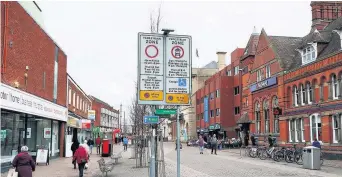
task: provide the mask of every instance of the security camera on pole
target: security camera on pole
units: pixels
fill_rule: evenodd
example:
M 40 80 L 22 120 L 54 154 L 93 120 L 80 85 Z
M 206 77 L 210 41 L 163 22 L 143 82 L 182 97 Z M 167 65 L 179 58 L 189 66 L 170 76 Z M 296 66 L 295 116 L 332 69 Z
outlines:
M 170 105 L 177 106 L 177 110 L 173 111 L 169 111 L 169 114 L 177 113 L 177 177 L 180 177 L 180 139 L 179 106 L 190 106 L 191 82 L 192 54 L 192 40 L 191 36 L 185 35 L 171 35 L 172 29 L 163 29 L 163 34 L 139 33 L 138 36 L 138 94 L 138 104 L 143 105 L 149 105 L 153 106 L 160 105 Z M 156 176 L 154 164 L 156 163 L 154 154 L 152 153 L 150 164 L 150 177 L 154 177 Z M 159 116 L 151 115 L 153 116 L 145 116 L 144 121 L 145 124 L 155 124 L 155 120 L 159 120 Z M 167 109 L 161 110 L 159 108 L 159 111 L 166 113 Z

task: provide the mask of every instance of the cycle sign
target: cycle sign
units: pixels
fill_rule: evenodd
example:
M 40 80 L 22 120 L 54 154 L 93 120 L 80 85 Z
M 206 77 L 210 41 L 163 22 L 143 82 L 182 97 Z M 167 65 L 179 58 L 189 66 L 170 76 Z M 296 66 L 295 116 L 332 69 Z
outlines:
M 189 105 L 190 103 L 189 95 L 191 94 L 191 49 L 192 41 L 191 36 L 169 35 L 143 33 L 139 33 L 138 36 L 138 104 L 155 105 Z

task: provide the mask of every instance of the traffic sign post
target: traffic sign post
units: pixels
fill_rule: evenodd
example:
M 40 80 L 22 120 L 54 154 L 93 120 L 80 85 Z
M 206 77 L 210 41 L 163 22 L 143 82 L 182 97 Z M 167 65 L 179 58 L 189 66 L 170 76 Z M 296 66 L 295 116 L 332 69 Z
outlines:
M 167 35 L 144 33 L 138 33 L 138 104 L 151 105 L 190 105 L 191 84 L 192 48 L 192 40 L 191 36 L 179 35 Z
M 139 33 L 138 38 L 138 94 L 137 99 L 139 105 L 173 105 L 177 106 L 177 109 L 169 110 L 157 110 L 155 115 L 165 115 L 176 114 L 177 118 L 177 177 L 180 177 L 180 129 L 179 116 L 180 106 L 185 106 L 190 105 L 190 98 L 192 82 L 191 78 L 192 60 L 192 40 L 191 36 L 181 35 L 169 35 L 168 33 L 174 30 L 165 30 L 163 35 L 159 34 Z M 158 124 L 159 119 L 152 116 L 144 116 L 144 124 Z M 151 171 L 150 176 L 155 177 L 156 173 L 152 172 L 157 164 L 155 164 L 155 155 L 151 155 Z M 156 153 L 152 151 L 151 154 Z M 151 143 L 154 144 L 153 140 Z

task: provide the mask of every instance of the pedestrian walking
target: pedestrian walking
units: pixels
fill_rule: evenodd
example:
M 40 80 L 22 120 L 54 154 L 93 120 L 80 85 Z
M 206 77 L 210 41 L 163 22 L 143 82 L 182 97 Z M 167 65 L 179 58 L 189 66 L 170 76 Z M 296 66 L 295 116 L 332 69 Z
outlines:
M 76 151 L 79 147 L 79 143 L 80 144 L 76 138 L 73 140 L 73 143 L 71 147 L 71 151 L 73 152 L 73 156 L 74 156 Z M 76 163 L 73 159 L 72 164 L 74 165 L 74 169 L 76 169 Z
M 101 154 L 100 150 L 101 148 L 101 140 L 100 136 L 98 136 L 95 141 L 97 149 L 97 154 Z
M 199 139 L 197 142 L 197 143 L 199 146 L 200 154 L 203 154 L 204 145 L 207 144 L 204 140 L 202 136 L 200 134 Z
M 87 149 L 85 148 L 86 144 L 82 144 L 76 151 L 74 157 L 73 156 L 73 161 L 77 162 L 79 170 L 79 177 L 83 177 L 83 173 L 85 168 L 85 166 L 89 159 L 89 154 L 87 153 Z
M 86 150 L 88 157 L 89 160 L 90 156 L 90 147 L 88 146 L 88 142 L 86 139 L 83 144 L 80 144 L 80 147 L 82 147 Z M 89 168 L 88 167 L 88 163 L 85 164 L 85 169 Z
M 93 142 L 92 138 L 91 136 L 87 143 L 89 147 L 90 151 L 90 154 L 92 154 L 92 150 L 94 145 L 94 140 Z
M 31 177 L 33 176 L 32 172 L 35 171 L 35 163 L 32 158 L 28 153 L 28 147 L 26 146 L 22 146 L 21 148 L 21 152 L 15 156 L 15 157 L 12 162 L 13 167 L 16 168 L 16 172 L 18 172 L 18 177 Z
M 216 135 L 215 133 L 211 139 L 211 153 L 212 155 L 214 150 L 215 151 L 215 155 L 217 155 L 217 151 L 216 153 L 217 149 L 217 143 L 218 141 L 216 137 Z
M 123 139 L 124 151 L 127 151 L 128 139 L 129 138 L 125 137 Z

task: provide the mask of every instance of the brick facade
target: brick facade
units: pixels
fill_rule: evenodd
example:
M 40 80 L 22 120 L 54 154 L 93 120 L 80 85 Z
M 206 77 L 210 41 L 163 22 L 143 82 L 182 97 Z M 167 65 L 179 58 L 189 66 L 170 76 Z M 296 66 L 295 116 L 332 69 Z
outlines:
M 67 57 L 63 51 L 35 21 L 24 9 L 18 2 L 14 1 L 2 2 L 1 3 L 1 57 L 1 82 L 8 85 L 12 86 L 39 97 L 67 108 L 66 97 L 67 99 Z M 60 122 L 60 143 L 60 156 L 62 157 L 64 153 L 64 142 L 65 122 Z M 54 76 L 55 60 L 58 64 L 57 96 L 54 100 Z
M 86 119 L 88 118 L 88 109 L 89 111 L 92 107 L 92 102 L 90 98 L 88 96 L 78 85 L 68 74 L 68 110 Z

